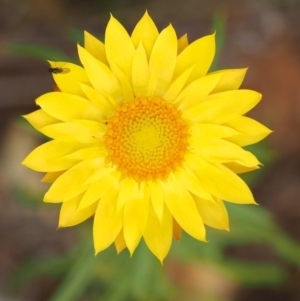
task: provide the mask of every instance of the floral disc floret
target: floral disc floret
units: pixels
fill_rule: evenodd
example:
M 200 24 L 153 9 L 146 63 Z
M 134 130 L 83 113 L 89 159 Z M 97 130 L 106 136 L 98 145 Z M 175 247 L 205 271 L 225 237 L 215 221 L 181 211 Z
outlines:
M 163 99 L 158 97 L 140 97 L 124 104 L 116 110 L 115 114 L 109 119 L 105 136 L 105 143 L 110 159 L 124 175 L 139 181 L 155 180 L 164 179 L 181 164 L 188 147 L 188 123 L 182 118 L 181 113 L 176 107 Z

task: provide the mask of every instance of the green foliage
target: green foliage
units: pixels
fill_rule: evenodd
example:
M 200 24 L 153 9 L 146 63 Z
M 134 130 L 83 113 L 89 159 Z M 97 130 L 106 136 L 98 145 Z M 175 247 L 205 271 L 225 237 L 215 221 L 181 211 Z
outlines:
M 211 66 L 209 71 L 211 72 L 217 70 L 219 64 L 220 54 L 222 51 L 225 42 L 226 30 L 226 18 L 224 14 L 220 12 L 216 12 L 213 16 L 212 29 L 215 33 L 216 34 L 215 38 L 216 44 L 216 50 L 214 60 Z
M 84 38 L 83 31 L 80 29 L 72 27 L 70 27 L 67 31 L 66 36 L 69 40 L 75 42 L 75 43 L 79 43 L 80 45 L 84 45 Z
M 9 53 L 14 55 L 27 56 L 42 60 L 61 61 L 69 61 L 70 59 L 69 57 L 62 52 L 51 47 L 39 45 L 31 44 L 7 44 L 6 47 L 6 51 Z

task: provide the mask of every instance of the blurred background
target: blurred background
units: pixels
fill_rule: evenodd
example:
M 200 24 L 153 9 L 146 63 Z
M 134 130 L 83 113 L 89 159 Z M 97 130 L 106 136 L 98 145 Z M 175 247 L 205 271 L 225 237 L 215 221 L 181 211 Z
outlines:
M 148 300 L 199 301 L 300 301 L 300 59 L 300 1 L 294 0 L 185 0 L 88 0 L 82 1 L 60 0 L 0 0 L 0 192 L 0 301 L 144 301 Z M 83 29 L 102 39 L 110 12 L 131 32 L 134 26 L 147 9 L 160 30 L 172 22 L 179 36 L 188 33 L 190 42 L 216 30 L 218 51 L 213 69 L 250 67 L 242 87 L 260 91 L 263 95 L 263 100 L 249 115 L 271 128 L 275 132 L 262 143 L 250 148 L 265 166 L 260 171 L 251 173 L 245 179 L 251 186 L 259 206 L 237 206 L 228 203 L 231 226 L 230 233 L 208 230 L 208 244 L 195 241 L 184 235 L 180 243 L 174 241 L 171 252 L 162 266 L 142 243 L 131 260 L 126 251 L 117 256 L 113 247 L 95 257 L 92 245 L 92 221 L 87 222 L 74 228 L 56 230 L 60 206 L 46 204 L 41 201 L 47 186 L 39 181 L 43 176 L 20 165 L 25 156 L 46 139 L 38 135 L 20 116 L 36 109 L 34 101 L 38 96 L 52 90 L 53 80 L 49 73 L 47 59 L 77 62 L 76 43 L 83 43 Z

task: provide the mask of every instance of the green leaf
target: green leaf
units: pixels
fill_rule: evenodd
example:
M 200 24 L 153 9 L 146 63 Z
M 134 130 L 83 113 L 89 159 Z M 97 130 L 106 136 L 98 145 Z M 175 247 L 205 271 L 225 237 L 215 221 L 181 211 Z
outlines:
M 214 60 L 209 71 L 211 72 L 216 70 L 218 67 L 219 62 L 220 54 L 223 48 L 225 41 L 226 34 L 225 30 L 226 26 L 226 19 L 224 14 L 220 12 L 215 12 L 213 16 L 212 25 L 213 31 L 217 32 L 216 33 L 216 51 Z
M 286 272 L 279 266 L 271 263 L 267 263 L 245 262 L 234 260 L 227 260 L 223 262 L 222 269 L 224 271 L 233 278 L 240 283 L 247 286 L 262 286 L 264 287 L 269 286 L 273 286 L 282 283 L 287 277 Z
M 79 299 L 85 292 L 90 284 L 92 279 L 94 275 L 93 271 L 96 263 L 96 259 L 94 255 L 93 249 L 90 243 L 87 243 L 81 250 L 79 256 L 68 272 L 62 283 L 51 298 L 50 297 L 49 301 L 74 301 Z
M 5 48 L 8 53 L 16 55 L 27 56 L 31 57 L 45 61 L 45 60 L 60 61 L 71 61 L 70 57 L 69 57 L 60 51 L 53 48 L 36 44 L 7 44 Z
M 8 291 L 17 292 L 25 287 L 26 284 L 36 277 L 43 274 L 48 275 L 52 277 L 60 277 L 65 274 L 66 269 L 70 266 L 72 259 L 72 253 L 67 256 L 56 256 L 49 259 L 45 259 L 33 260 L 23 262 L 16 272 L 12 277 L 7 286 Z
M 143 241 L 141 241 L 132 258 L 129 259 L 129 255 L 127 252 L 123 252 L 116 257 L 115 252 L 111 253 L 111 262 L 106 262 L 110 268 L 110 272 L 114 272 L 107 278 L 107 291 L 101 300 L 109 301 L 132 300 L 144 301 L 149 300 L 162 300 L 169 299 L 173 291 L 171 286 L 166 279 L 163 268 L 159 262 L 148 249 Z
M 274 235 L 269 236 L 269 241 L 274 245 L 276 253 L 290 263 L 296 265 L 300 268 L 300 244 L 279 229 L 278 229 L 277 233 L 274 233 Z
M 79 43 L 80 45 L 84 45 L 84 38 L 83 31 L 84 30 L 73 27 L 71 27 L 67 30 L 67 34 L 66 35 L 68 39 L 76 43 Z

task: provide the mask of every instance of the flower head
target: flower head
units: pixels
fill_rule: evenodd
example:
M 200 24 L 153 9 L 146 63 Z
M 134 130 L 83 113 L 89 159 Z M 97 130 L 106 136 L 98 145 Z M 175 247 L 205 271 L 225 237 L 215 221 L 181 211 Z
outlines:
M 215 35 L 208 35 L 189 44 L 186 34 L 179 39 L 171 24 L 159 33 L 149 14 L 145 13 L 134 29 L 131 37 L 115 18 L 111 17 L 105 32 L 105 45 L 85 31 L 85 47 L 78 45 L 79 57 L 83 67 L 71 63 L 57 62 L 57 66 L 62 65 L 70 71 L 64 74 L 52 73 L 59 91 L 44 94 L 36 100 L 39 110 L 24 116 L 38 131 L 53 139 L 34 150 L 22 163 L 30 168 L 46 174 L 42 181 L 53 183 L 43 199 L 47 202 L 62 203 L 58 227 L 74 226 L 94 215 L 94 243 L 96 252 L 100 252 L 114 243 L 118 252 L 127 247 L 132 255 L 142 236 L 150 250 L 162 261 L 169 251 L 173 237 L 180 239 L 182 229 L 198 240 L 205 241 L 205 225 L 219 229 L 229 229 L 228 216 L 223 201 L 244 204 L 255 203 L 250 190 L 237 174 L 257 169 L 260 163 L 255 156 L 241 147 L 258 142 L 271 132 L 266 127 L 244 115 L 260 101 L 261 95 L 253 90 L 239 90 L 247 69 L 231 69 L 208 73 L 215 54 Z

